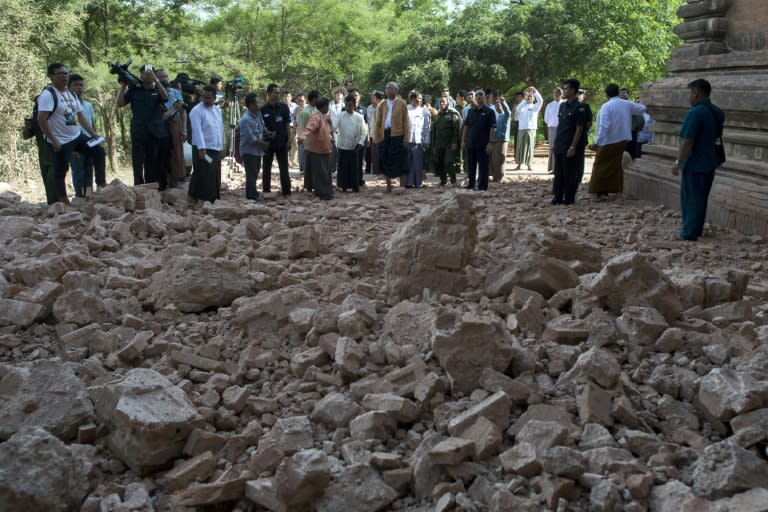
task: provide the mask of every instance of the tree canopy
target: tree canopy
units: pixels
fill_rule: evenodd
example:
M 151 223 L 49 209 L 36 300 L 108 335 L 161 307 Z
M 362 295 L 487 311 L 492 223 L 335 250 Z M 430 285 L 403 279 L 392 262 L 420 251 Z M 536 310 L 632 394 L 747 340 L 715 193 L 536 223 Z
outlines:
M 4 90 L 18 93 L 0 98 L 0 112 L 8 120 L 0 130 L 0 177 L 33 171 L 34 157 L 21 158 L 32 146 L 17 136 L 25 115 L 31 113 L 31 101 L 47 80 L 44 69 L 49 62 L 62 62 L 86 77 L 86 94 L 96 105 L 100 129 L 107 134 L 113 165 L 127 149 L 124 114 L 113 105 L 117 79 L 108 73 L 107 62 L 131 58 L 137 66 L 146 61 L 165 68 L 172 77 L 180 71 L 207 82 L 214 73 L 226 79 L 243 76 L 247 87 L 261 94 L 271 81 L 294 92 L 316 89 L 327 95 L 331 87 L 349 80 L 365 92 L 382 88 L 386 80 L 398 80 L 404 90 L 415 88 L 434 93 L 447 84 L 453 90 L 481 86 L 510 91 L 531 83 L 546 93 L 564 78 L 576 77 L 595 92 L 611 81 L 636 91 L 641 83 L 665 76 L 665 62 L 677 40 L 671 29 L 678 21 L 674 13 L 683 0 L 533 0 L 501 2 L 474 0 L 456 3 L 457 7 L 447 9 L 444 2 L 425 0 L 3 0 L 7 8 L 0 23 L 4 44 L 0 51 L 0 76 Z

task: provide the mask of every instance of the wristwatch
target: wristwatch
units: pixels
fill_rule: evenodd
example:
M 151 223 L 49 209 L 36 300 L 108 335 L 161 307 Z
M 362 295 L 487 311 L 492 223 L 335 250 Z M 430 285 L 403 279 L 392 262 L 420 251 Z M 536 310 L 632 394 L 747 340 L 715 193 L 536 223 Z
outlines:
M 677 158 L 674 162 L 675 165 L 679 165 L 680 163 L 680 162 Z

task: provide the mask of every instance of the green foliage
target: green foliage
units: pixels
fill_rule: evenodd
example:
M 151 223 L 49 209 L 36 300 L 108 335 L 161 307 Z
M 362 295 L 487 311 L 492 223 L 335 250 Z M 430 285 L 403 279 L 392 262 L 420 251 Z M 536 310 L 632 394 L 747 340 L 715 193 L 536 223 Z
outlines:
M 45 65 L 58 60 L 86 77 L 86 95 L 96 106 L 99 130 L 105 133 L 113 167 L 131 145 L 126 132 L 130 110 L 115 108 L 116 78 L 107 71 L 106 61 L 134 59 L 133 72 L 145 61 L 166 69 L 171 76 L 182 71 L 206 81 L 215 73 L 226 79 L 245 76 L 248 88 L 261 93 L 270 81 L 294 92 L 318 89 L 325 95 L 336 85 L 350 80 L 364 92 L 381 88 L 388 80 L 399 80 L 404 91 L 414 88 L 433 93 L 447 83 L 451 89 L 485 87 L 510 92 L 534 83 L 545 95 L 564 78 L 576 76 L 595 94 L 612 80 L 636 92 L 640 84 L 664 76 L 666 59 L 677 40 L 671 29 L 677 22 L 675 11 L 681 0 L 536 0 L 497 2 L 487 0 L 457 1 L 453 10 L 434 0 L 5 0 L 4 16 L 0 21 L 4 43 L 0 50 L 0 78 L 4 90 L 18 93 L 0 98 L 0 113 L 7 122 L 0 130 L 0 174 L 34 170 L 34 152 L 17 136 L 24 116 L 31 112 L 30 101 L 46 82 Z

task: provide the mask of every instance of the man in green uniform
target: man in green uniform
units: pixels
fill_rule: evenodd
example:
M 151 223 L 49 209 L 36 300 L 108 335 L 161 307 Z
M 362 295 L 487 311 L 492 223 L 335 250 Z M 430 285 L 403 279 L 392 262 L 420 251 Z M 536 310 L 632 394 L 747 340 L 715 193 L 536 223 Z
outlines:
M 439 110 L 436 115 L 432 128 L 431 138 L 433 146 L 433 159 L 435 172 L 440 178 L 441 185 L 446 185 L 448 174 L 453 185 L 457 184 L 456 174 L 455 156 L 458 150 L 461 128 L 461 116 L 457 111 L 449 106 L 449 99 L 444 96 L 439 99 Z
M 677 158 L 672 169 L 672 174 L 677 175 L 682 171 L 680 195 L 681 199 L 682 229 L 679 235 L 684 240 L 695 241 L 702 235 L 706 214 L 708 198 L 714 180 L 715 170 L 722 164 L 715 151 L 715 141 L 721 136 L 725 117 L 724 112 L 710 102 L 711 84 L 701 78 L 688 83 L 690 109 L 685 116 L 679 137 L 681 142 Z

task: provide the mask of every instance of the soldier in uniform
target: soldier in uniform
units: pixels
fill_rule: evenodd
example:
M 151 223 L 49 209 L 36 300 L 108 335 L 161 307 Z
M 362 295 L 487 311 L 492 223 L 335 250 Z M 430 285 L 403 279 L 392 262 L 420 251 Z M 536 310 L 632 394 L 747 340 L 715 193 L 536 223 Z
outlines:
M 586 136 L 587 112 L 586 107 L 577 99 L 580 83 L 577 79 L 568 79 L 563 84 L 563 90 L 566 101 L 561 104 L 558 115 L 559 121 L 554 150 L 555 158 L 555 166 L 552 204 L 573 204 L 584 167 L 584 156 L 586 144 Z
M 433 144 L 433 161 L 435 173 L 439 176 L 441 185 L 446 185 L 449 174 L 452 185 L 456 186 L 456 167 L 455 163 L 461 132 L 461 116 L 457 111 L 449 106 L 449 98 L 444 96 L 439 99 L 439 110 L 436 115 L 432 127 L 431 139 Z

